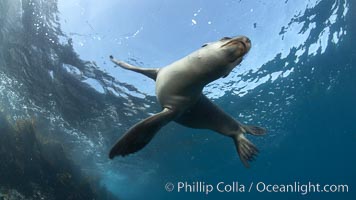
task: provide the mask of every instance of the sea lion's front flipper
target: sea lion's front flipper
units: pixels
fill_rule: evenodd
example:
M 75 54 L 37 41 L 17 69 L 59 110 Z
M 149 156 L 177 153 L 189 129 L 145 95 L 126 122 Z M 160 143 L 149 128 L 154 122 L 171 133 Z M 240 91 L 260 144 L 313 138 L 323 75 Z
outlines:
M 116 60 L 111 54 L 110 56 L 110 60 L 115 64 L 125 69 L 137 72 L 147 76 L 148 77 L 154 79 L 152 80 L 156 80 L 157 75 L 159 70 L 158 68 L 143 68 L 131 65 L 131 64 L 122 61 Z
M 124 156 L 138 151 L 148 144 L 160 128 L 162 127 L 172 120 L 173 120 L 176 115 L 175 111 L 171 109 L 166 108 L 160 112 L 147 118 L 138 123 L 131 128 L 120 138 L 112 148 L 109 154 L 109 158 L 112 159 L 116 156 Z

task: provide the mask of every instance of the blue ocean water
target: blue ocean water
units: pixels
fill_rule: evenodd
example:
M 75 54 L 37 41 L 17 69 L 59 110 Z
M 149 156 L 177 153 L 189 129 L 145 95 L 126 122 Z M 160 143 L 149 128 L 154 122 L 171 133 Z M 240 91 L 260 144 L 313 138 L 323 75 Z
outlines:
M 187 1 L 174 2 L 157 0 L 148 2 L 136 1 L 33 0 L 21 1 L 1 0 L 0 6 L 0 141 L 3 147 L 0 152 L 3 161 L 0 165 L 0 199 L 248 199 L 355 199 L 356 159 L 354 155 L 356 148 L 356 112 L 355 23 L 355 2 L 346 0 L 284 1 Z M 172 123 L 163 128 L 146 148 L 135 154 L 127 157 L 108 160 L 108 153 L 112 144 L 135 123 L 160 110 L 154 95 L 154 82 L 140 75 L 114 67 L 107 58 L 111 54 L 130 63 L 144 67 L 161 67 L 188 54 L 207 42 L 234 35 L 246 35 L 252 40 L 252 49 L 242 62 L 227 78 L 218 80 L 205 88 L 204 93 L 223 109 L 241 122 L 263 126 L 269 131 L 264 137 L 248 137 L 261 151 L 249 170 L 244 168 L 239 159 L 232 140 L 210 131 L 191 129 Z M 286 192 L 281 189 L 267 192 L 263 185 L 279 187 L 290 184 L 293 189 Z M 240 191 L 228 191 L 232 184 Z M 214 190 L 206 194 L 210 185 Z M 319 184 L 319 192 L 313 189 Z M 226 184 L 226 190 L 219 191 Z

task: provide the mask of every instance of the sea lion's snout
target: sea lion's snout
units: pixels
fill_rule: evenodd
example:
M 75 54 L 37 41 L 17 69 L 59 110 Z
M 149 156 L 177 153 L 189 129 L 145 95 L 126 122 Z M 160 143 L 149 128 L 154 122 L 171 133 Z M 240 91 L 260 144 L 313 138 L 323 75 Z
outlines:
M 248 37 L 244 36 L 236 36 L 238 37 L 228 38 L 230 37 L 225 37 L 220 40 L 222 43 L 220 47 L 226 54 L 225 55 L 227 56 L 227 60 L 230 62 L 234 62 L 238 63 L 242 61 L 243 56 L 247 54 L 249 51 L 251 47 L 251 41 Z
M 246 54 L 250 49 L 251 47 L 251 41 L 248 37 L 244 36 L 241 36 L 240 39 L 240 41 L 244 47 L 245 51 Z
M 251 46 L 251 41 L 248 37 L 244 36 L 236 36 L 238 37 L 230 38 L 221 46 L 221 48 L 225 47 L 226 48 L 234 48 L 239 50 L 239 53 L 244 54 L 245 54 L 250 50 Z
M 245 54 L 250 50 L 251 46 L 251 41 L 248 37 L 244 36 L 240 36 L 233 38 L 230 42 L 232 43 L 230 44 L 235 44 L 244 50 L 241 51 L 243 52 L 241 53 Z

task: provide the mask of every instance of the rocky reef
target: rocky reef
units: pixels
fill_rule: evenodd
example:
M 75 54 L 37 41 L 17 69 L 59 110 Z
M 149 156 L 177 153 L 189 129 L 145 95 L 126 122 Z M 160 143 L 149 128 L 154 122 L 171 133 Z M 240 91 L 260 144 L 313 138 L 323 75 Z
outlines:
M 57 199 L 75 200 L 86 199 L 116 199 L 98 184 L 98 180 L 94 177 L 86 177 L 74 163 L 73 161 L 69 159 L 62 145 L 54 140 L 48 139 L 36 129 L 36 124 L 34 119 L 22 120 L 18 120 L 14 123 L 10 122 L 3 113 L 0 113 L 0 156 L 1 160 L 0 165 L 0 200 L 21 199 L 27 199 L 32 200 L 44 199 L 48 200 Z

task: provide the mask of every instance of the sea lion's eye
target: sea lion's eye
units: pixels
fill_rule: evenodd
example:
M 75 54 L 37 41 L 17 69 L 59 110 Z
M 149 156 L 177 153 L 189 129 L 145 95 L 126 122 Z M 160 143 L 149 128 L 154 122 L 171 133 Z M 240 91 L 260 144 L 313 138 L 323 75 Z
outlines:
M 208 45 L 208 43 L 206 43 L 201 46 L 202 47 L 204 47 Z
M 219 40 L 221 41 L 233 39 L 229 37 L 224 37 Z

